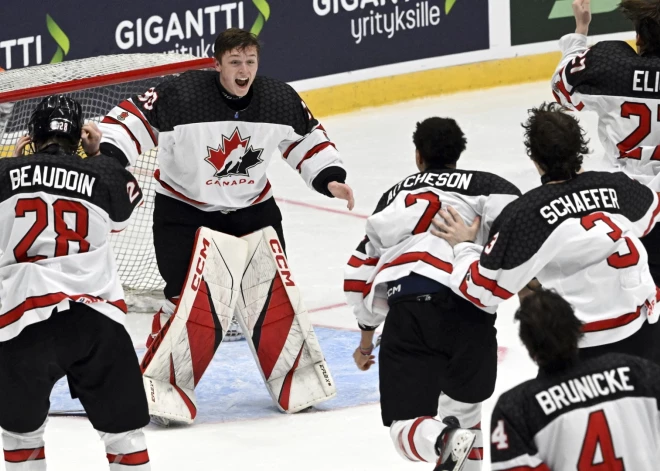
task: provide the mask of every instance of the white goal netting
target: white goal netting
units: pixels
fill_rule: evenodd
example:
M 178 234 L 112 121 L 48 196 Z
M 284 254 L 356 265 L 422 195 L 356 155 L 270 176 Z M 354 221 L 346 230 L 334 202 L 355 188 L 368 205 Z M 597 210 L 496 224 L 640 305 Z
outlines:
M 20 69 L 0 73 L 0 157 L 10 156 L 19 137 L 26 134 L 28 120 L 36 104 L 45 96 L 55 93 L 64 93 L 76 99 L 83 105 L 85 120 L 98 121 L 118 103 L 134 94 L 140 94 L 171 76 L 186 70 L 211 67 L 213 60 L 178 54 L 127 54 L 123 55 L 105 56 Z M 134 212 L 129 228 L 110 237 L 118 263 L 120 277 L 129 297 L 163 289 L 164 283 L 158 271 L 153 248 L 152 218 L 155 184 L 153 174 L 157 167 L 156 148 L 141 155 L 135 166 L 130 168 L 139 181 L 145 197 L 145 203 Z

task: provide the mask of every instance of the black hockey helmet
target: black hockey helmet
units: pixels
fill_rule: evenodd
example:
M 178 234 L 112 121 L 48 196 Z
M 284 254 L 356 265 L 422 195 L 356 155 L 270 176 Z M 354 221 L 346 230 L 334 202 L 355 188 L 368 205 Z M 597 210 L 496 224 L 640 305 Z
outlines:
M 65 138 L 70 141 L 73 148 L 77 149 L 79 143 L 81 138 L 83 123 L 83 116 L 81 104 L 71 98 L 62 95 L 52 95 L 43 99 L 34 110 L 30 118 L 28 125 L 29 136 L 34 144 L 42 143 L 53 136 L 60 136 Z

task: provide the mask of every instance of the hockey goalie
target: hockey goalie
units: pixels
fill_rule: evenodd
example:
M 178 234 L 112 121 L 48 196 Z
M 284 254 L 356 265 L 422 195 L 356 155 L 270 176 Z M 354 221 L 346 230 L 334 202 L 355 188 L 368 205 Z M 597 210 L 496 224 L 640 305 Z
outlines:
M 280 241 L 275 230 L 269 227 L 240 238 L 231 236 L 202 227 L 198 231 L 189 269 L 176 311 L 167 321 L 148 349 L 141 363 L 151 418 L 160 424 L 193 422 L 197 414 L 195 388 L 211 361 L 235 315 L 246 337 L 267 388 L 278 408 L 285 413 L 293 413 L 336 396 L 334 383 L 290 269 Z

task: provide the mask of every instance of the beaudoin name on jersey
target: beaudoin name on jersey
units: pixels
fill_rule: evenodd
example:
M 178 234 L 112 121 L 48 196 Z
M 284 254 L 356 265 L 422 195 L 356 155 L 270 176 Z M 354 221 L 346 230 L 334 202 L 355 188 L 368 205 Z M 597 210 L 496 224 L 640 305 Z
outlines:
M 64 189 L 77 192 L 91 198 L 96 178 L 90 175 L 79 171 L 45 165 L 33 164 L 9 170 L 9 174 L 12 186 L 12 191 L 22 188 L 33 187 L 42 187 L 58 189 Z

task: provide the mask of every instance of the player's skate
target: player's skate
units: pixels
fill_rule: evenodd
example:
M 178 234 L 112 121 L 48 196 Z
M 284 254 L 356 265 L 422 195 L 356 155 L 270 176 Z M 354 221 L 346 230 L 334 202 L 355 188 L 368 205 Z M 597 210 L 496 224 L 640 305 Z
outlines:
M 439 436 L 436 442 L 436 451 L 439 457 L 434 471 L 458 471 L 462 470 L 464 465 L 476 439 L 476 433 L 471 430 L 460 428 L 458 418 L 451 416 L 442 419 L 446 427 Z
M 223 340 L 223 341 L 228 342 L 236 341 L 245 340 L 245 336 L 235 316 L 234 316 L 228 329 Z

